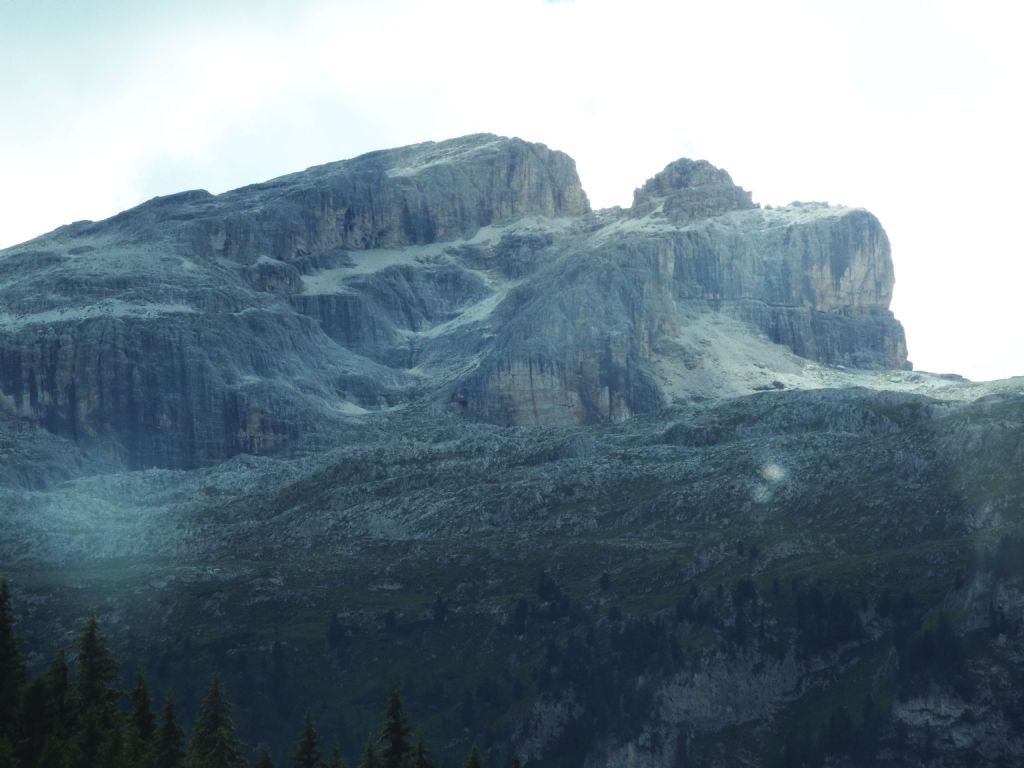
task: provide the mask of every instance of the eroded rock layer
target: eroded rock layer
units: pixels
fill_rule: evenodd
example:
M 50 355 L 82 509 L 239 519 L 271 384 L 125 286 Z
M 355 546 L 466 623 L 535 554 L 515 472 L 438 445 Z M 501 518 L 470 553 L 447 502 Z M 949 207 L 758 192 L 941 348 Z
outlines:
M 79 222 L 0 253 L 0 408 L 77 442 L 103 444 L 129 466 L 194 467 L 241 453 L 293 454 L 335 439 L 354 415 L 420 401 L 439 403 L 469 418 L 505 424 L 585 424 L 649 412 L 677 399 L 749 392 L 797 358 L 864 369 L 907 367 L 903 330 L 888 309 L 894 280 L 889 244 L 878 221 L 865 211 L 808 204 L 762 211 L 727 173 L 702 161 L 677 160 L 638 189 L 631 209 L 591 212 L 571 158 L 542 145 L 488 135 L 377 152 L 214 196 L 200 190 L 158 198 L 102 222 Z

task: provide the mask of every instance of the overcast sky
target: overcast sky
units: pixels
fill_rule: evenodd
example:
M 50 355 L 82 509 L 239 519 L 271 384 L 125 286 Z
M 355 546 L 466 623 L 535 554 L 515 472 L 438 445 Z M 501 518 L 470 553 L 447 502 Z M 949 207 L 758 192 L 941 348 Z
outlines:
M 1024 374 L 1024 314 L 1019 305 L 1024 263 L 1018 227 L 1024 156 L 1022 13 L 1010 2 L 693 2 L 494 0 L 391 1 L 247 0 L 0 0 L 0 248 L 75 220 L 103 218 L 159 194 L 199 187 L 216 192 L 374 149 L 490 131 L 545 143 L 573 155 L 593 206 L 628 205 L 634 188 L 677 157 L 704 158 L 725 169 L 763 205 L 810 199 L 866 207 L 879 216 L 892 241 L 897 280 L 894 310 L 905 325 L 915 367 L 984 379 Z

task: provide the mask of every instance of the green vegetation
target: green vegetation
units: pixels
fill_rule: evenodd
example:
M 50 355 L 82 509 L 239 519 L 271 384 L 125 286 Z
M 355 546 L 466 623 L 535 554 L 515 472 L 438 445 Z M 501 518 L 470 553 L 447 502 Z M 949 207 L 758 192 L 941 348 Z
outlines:
M 43 676 L 25 681 L 23 660 L 15 633 L 7 580 L 0 580 L 0 636 L 5 654 L 0 665 L 0 675 L 18 685 L 10 695 L 11 708 L 1 721 L 0 760 L 1 768 L 97 768 L 243 768 L 274 768 L 270 750 L 262 746 L 251 763 L 246 757 L 250 749 L 238 738 L 230 704 L 219 672 L 212 675 L 194 721 L 185 750 L 186 733 L 178 723 L 172 698 L 168 695 L 160 716 L 156 717 L 146 679 L 139 674 L 132 688 L 123 691 L 116 686 L 118 664 L 94 612 L 86 619 L 73 650 L 76 656 L 74 677 L 70 684 L 63 651 Z M 390 688 L 379 738 L 368 738 L 360 765 L 381 768 L 435 768 L 422 736 L 413 743 L 399 688 Z M 294 768 L 341 768 L 347 764 L 336 746 L 325 761 L 312 716 L 307 710 L 289 764 Z M 474 744 L 467 764 L 481 766 L 481 756 Z
M 779 430 L 780 415 L 743 408 L 726 434 L 693 448 L 702 413 L 688 410 L 670 427 L 632 422 L 589 430 L 597 453 L 581 462 L 564 448 L 571 433 L 489 432 L 467 447 L 447 435 L 422 434 L 408 451 L 347 453 L 291 486 L 245 497 L 212 495 L 178 520 L 219 544 L 173 556 L 79 560 L 64 569 L 22 558 L 6 566 L 22 606 L 15 652 L 0 633 L 0 652 L 14 660 L 2 672 L 19 680 L 16 710 L 47 711 L 48 689 L 63 689 L 64 712 L 75 710 L 76 672 L 59 667 L 86 606 L 95 605 L 119 657 L 109 689 L 176 693 L 171 720 L 193 730 L 206 682 L 216 670 L 235 705 L 230 714 L 240 740 L 266 750 L 265 762 L 285 767 L 294 758 L 383 766 L 392 740 L 418 765 L 463 766 L 475 741 L 487 766 L 505 768 L 517 751 L 532 768 L 570 768 L 619 748 L 648 749 L 667 764 L 815 765 L 830 757 L 863 765 L 882 754 L 893 764 L 931 739 L 948 752 L 959 744 L 1024 725 L 1024 673 L 1012 655 L 1022 634 L 1024 487 L 1016 463 L 1020 438 L 961 443 L 938 426 L 897 411 L 866 415 L 879 431 L 813 426 Z M 380 704 L 394 685 L 401 686 L 403 709 L 394 738 L 381 741 Z M 928 737 L 919 710 L 937 699 L 959 719 Z M 157 736 L 167 732 L 166 768 L 192 743 L 163 728 L 166 707 L 157 707 Z M 145 711 L 121 737 L 127 751 L 149 731 Z M 67 714 L 55 715 L 84 746 L 88 737 Z M 968 411 L 935 407 L 947 422 Z M 775 465 L 786 469 L 783 481 L 761 471 Z M 116 710 L 125 715 L 133 705 L 119 693 Z M 658 736 L 640 746 L 639 737 L 654 724 Z M 971 720 L 998 724 L 983 733 Z
M 264 748 L 259 763 L 302 766 L 339 765 L 347 754 L 357 766 L 436 766 L 423 737 L 414 737 L 406 709 L 408 703 L 444 766 L 464 763 L 471 741 L 504 745 L 538 700 L 557 701 L 571 691 L 573 714 L 534 766 L 570 766 L 608 739 L 627 739 L 654 719 L 663 683 L 739 663 L 751 678 L 787 665 L 828 675 L 772 715 L 769 729 L 729 728 L 738 750 L 759 756 L 763 765 L 819 765 L 831 754 L 865 762 L 880 749 L 895 750 L 901 738 L 890 715 L 896 702 L 941 689 L 970 703 L 975 693 L 970 661 L 993 657 L 999 636 L 1020 633 L 1019 618 L 991 609 L 988 625 L 964 634 L 961 612 L 949 610 L 973 582 L 993 591 L 1024 580 L 1024 540 L 1009 534 L 967 561 L 961 539 L 918 545 L 923 564 L 951 575 L 945 585 L 914 565 L 917 554 L 882 553 L 826 568 L 816 557 L 782 559 L 771 569 L 760 569 L 749 551 L 772 544 L 730 541 L 710 569 L 688 576 L 689 554 L 674 548 L 635 550 L 626 538 L 614 548 L 566 543 L 535 555 L 506 553 L 505 559 L 464 557 L 439 570 L 433 552 L 422 561 L 403 550 L 372 551 L 382 561 L 401 562 L 417 589 L 377 591 L 371 604 L 357 582 L 338 589 L 333 610 L 318 619 L 300 606 L 281 611 L 290 632 L 252 638 L 196 621 L 194 636 L 183 636 L 162 651 L 146 653 L 145 678 L 133 671 L 123 692 L 118 683 L 128 671 L 114 660 L 94 614 L 83 623 L 70 676 L 61 652 L 46 672 L 20 686 L 15 723 L 49 723 L 38 734 L 19 724 L 8 741 L 18 764 L 36 766 L 43 753 L 76 755 L 83 766 L 87 755 L 150 755 L 154 767 L 242 765 L 249 753 L 235 733 Z M 182 692 L 192 732 L 183 761 L 184 734 L 169 696 L 158 716 L 151 707 L 148 680 Z M 677 752 L 695 765 L 714 751 L 716 742 L 698 731 L 680 736 Z M 478 757 L 489 764 L 510 764 L 513 750 L 503 747 Z M 4 635 L 20 661 L 8 597 Z M 198 712 L 186 706 L 199 698 L 195 678 L 211 680 Z M 383 726 L 374 727 L 376 705 L 388 689 Z M 342 577 L 323 570 L 316 577 L 344 586 Z M 242 706 L 232 712 L 224 689 Z M 306 659 L 321 660 L 312 677 Z M 262 641 L 261 654 L 245 650 Z M 481 615 L 472 606 L 494 606 Z M 406 698 L 389 681 L 401 682 Z M 275 604 L 258 607 L 272 615 Z M 200 762 L 212 753 L 218 762 Z

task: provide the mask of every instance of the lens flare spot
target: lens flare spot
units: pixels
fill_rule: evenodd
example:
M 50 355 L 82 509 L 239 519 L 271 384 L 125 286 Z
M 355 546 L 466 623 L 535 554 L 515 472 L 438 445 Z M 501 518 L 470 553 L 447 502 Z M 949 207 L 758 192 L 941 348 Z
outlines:
M 779 483 L 786 479 L 787 473 L 785 469 L 776 463 L 769 463 L 760 469 L 760 474 L 763 479 L 770 483 Z

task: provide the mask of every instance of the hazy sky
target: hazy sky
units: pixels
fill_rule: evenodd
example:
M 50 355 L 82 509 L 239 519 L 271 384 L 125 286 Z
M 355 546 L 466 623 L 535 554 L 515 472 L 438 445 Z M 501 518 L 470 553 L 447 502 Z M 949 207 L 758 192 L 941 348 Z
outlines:
M 691 2 L 494 0 L 391 1 L 245 0 L 0 0 L 0 248 L 74 220 L 103 218 L 152 196 L 195 187 L 217 192 L 374 149 L 486 131 L 542 142 L 573 155 L 593 206 L 628 205 L 634 188 L 678 156 L 704 158 L 724 168 L 763 205 L 813 199 L 866 207 L 879 216 L 892 241 L 898 284 L 893 308 L 906 326 L 911 357 L 919 369 L 957 372 L 979 379 L 1024 374 L 1024 313 L 1019 307 L 1024 261 L 1017 228 L 1024 171 L 1024 47 L 1019 42 L 1024 14 L 1011 2 Z

